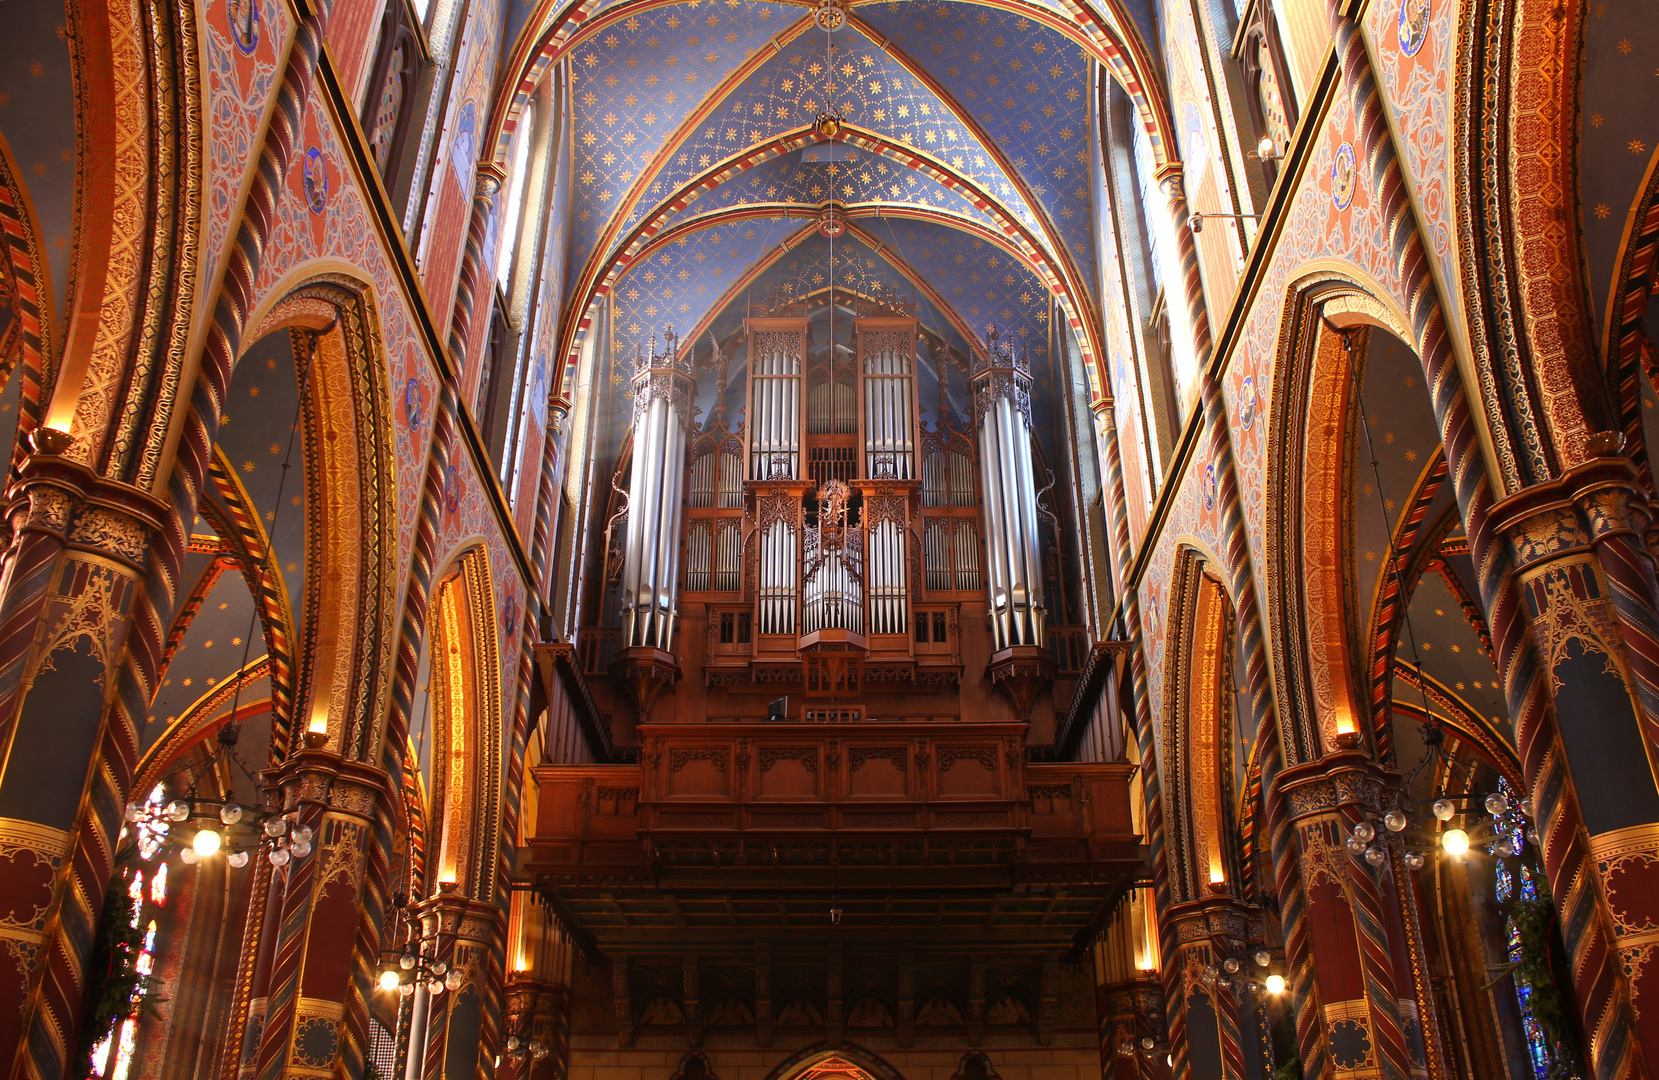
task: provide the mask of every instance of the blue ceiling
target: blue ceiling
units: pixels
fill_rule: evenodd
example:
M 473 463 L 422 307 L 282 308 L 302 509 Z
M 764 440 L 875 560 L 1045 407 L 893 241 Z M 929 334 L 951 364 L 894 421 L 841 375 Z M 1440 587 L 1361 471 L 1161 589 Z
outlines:
M 1087 289 L 1094 290 L 1093 217 L 1086 176 L 1089 65 L 1079 45 L 1028 18 L 976 5 L 964 15 L 916 0 L 857 7 L 851 27 L 825 36 L 798 6 L 737 0 L 687 1 L 630 15 L 593 33 L 569 54 L 575 81 L 575 177 L 567 298 L 600 275 L 639 225 L 650 220 L 654 231 L 697 229 L 651 252 L 611 286 L 616 342 L 625 350 L 671 324 L 681 333 L 708 319 L 729 287 L 777 259 L 777 246 L 831 199 L 847 207 L 898 211 L 891 216 L 852 215 L 883 244 L 892 244 L 981 342 L 991 324 L 1038 344 L 1046 340 L 1050 293 L 1035 274 L 982 236 L 1015 221 L 1048 256 L 1074 264 Z M 861 149 L 853 161 L 807 163 L 797 150 L 738 169 L 685 202 L 686 185 L 784 135 L 809 129 L 828 102 L 854 128 L 872 133 L 898 147 L 893 157 Z M 958 189 L 899 160 L 911 150 L 964 181 Z M 940 310 L 936 320 L 948 334 L 952 319 Z

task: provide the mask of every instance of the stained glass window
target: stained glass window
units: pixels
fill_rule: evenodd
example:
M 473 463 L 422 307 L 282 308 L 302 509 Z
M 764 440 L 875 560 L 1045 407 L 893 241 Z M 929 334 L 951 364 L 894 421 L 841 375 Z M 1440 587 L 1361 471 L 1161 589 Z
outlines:
M 371 151 L 379 168 L 384 172 L 395 136 L 403 101 L 405 86 L 403 75 L 408 42 L 400 39 L 393 50 L 375 107 L 370 137 Z
M 155 916 L 168 900 L 168 863 L 162 861 L 151 866 L 142 864 L 127 873 L 125 892 L 130 904 L 129 917 L 132 928 L 145 927 L 134 968 L 142 977 L 154 974 L 157 927 Z M 135 996 L 131 1010 L 93 1050 L 91 1076 L 103 1080 L 128 1080 L 135 1048 L 139 1001 Z M 169 825 L 164 821 L 145 818 L 137 826 L 136 846 L 145 863 L 154 858 L 166 837 Z M 146 801 L 157 810 L 165 803 L 161 786 L 157 786 Z

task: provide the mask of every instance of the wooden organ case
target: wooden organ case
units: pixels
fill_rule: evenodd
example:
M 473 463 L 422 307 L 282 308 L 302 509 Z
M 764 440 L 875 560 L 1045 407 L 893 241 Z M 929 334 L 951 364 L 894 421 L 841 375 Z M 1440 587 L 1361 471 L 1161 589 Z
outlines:
M 685 491 L 677 564 L 650 530 L 624 528 L 626 514 L 613 509 L 614 532 L 630 538 L 606 556 L 606 577 L 624 584 L 610 625 L 583 628 L 576 645 L 543 645 L 548 668 L 572 684 L 591 678 L 592 703 L 617 747 L 609 761 L 537 766 L 533 833 L 519 853 L 516 876 L 539 893 L 589 959 L 610 963 L 608 986 L 622 1043 L 655 1022 L 631 992 L 631 972 L 665 970 L 695 999 L 697 971 L 710 964 L 817 969 L 833 989 L 842 963 L 864 965 L 900 1002 L 917 969 L 967 970 L 966 955 L 1047 972 L 1101 930 L 1146 863 L 1130 806 L 1132 765 L 1034 762 L 1027 746 L 1044 741 L 1027 708 L 1009 700 L 1006 656 L 1036 647 L 996 630 L 992 586 L 1008 578 L 1012 533 L 988 539 L 984 484 L 1003 484 L 1009 453 L 987 472 L 981 441 L 994 436 L 1005 450 L 1029 430 L 1028 371 L 1000 351 L 965 371 L 925 352 L 915 310 L 891 297 L 841 294 L 835 307 L 855 311 L 834 345 L 800 300 L 772 304 L 743 323 L 744 360 L 714 350 L 715 399 L 702 425 L 690 424 L 679 460 L 650 422 L 685 415 L 685 364 L 666 355 L 636 361 L 636 424 L 628 503 L 667 523 L 674 513 L 655 493 Z M 683 569 L 677 591 L 628 568 L 628 550 Z M 650 701 L 635 690 L 671 663 L 685 678 Z M 923 425 L 924 364 L 932 361 L 939 391 L 936 423 Z M 973 412 L 965 417 L 947 405 L 947 380 Z M 756 1034 L 766 1046 L 771 1027 L 757 998 Z M 655 652 L 658 628 L 674 635 L 662 656 Z M 684 483 L 651 472 L 678 463 Z M 1034 1038 L 1046 1039 L 1041 1008 L 1035 1009 Z M 1022 610 L 1041 618 L 1040 595 Z

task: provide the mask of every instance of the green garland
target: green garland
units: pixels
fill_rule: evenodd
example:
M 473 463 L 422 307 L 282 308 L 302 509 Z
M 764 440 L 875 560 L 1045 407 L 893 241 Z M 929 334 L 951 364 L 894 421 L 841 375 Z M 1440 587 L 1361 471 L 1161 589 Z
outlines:
M 83 1079 L 92 1073 L 92 1052 L 127 1015 L 158 1016 L 157 1004 L 165 1000 L 155 995 L 156 976 L 138 973 L 137 962 L 142 951 L 144 931 L 132 917 L 131 901 L 127 893 L 128 870 L 136 857 L 136 849 L 130 846 L 117 851 L 115 867 L 104 902 L 87 971 L 100 973 L 87 985 L 88 1016 L 82 1030 L 78 1075 Z
M 1507 974 L 1528 991 L 1529 1005 L 1550 1049 L 1552 1077 L 1574 1078 L 1583 1076 L 1581 1045 L 1578 1030 L 1559 987 L 1552 945 L 1556 937 L 1557 915 L 1545 875 L 1536 867 L 1528 866 L 1536 892 L 1535 899 L 1523 898 L 1518 888 L 1501 908 L 1514 923 L 1519 936 L 1520 956 L 1509 963 L 1496 968 L 1493 982 Z
M 1291 1059 L 1280 1065 L 1273 1073 L 1272 1080 L 1304 1080 L 1303 1071 L 1299 1060 Z

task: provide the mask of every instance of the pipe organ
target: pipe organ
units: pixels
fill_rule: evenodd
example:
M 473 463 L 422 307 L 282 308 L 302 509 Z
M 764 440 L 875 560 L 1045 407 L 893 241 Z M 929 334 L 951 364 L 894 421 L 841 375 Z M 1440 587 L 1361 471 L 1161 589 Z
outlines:
M 985 497 L 986 563 L 994 646 L 998 651 L 1026 647 L 1043 648 L 1045 624 L 1041 545 L 1037 524 L 1037 493 L 1033 474 L 1029 359 L 1024 355 L 1016 357 L 992 330 L 988 356 L 976 357 L 972 377 L 975 422 L 979 437 L 981 488 Z
M 665 333 L 663 354 L 637 352 L 633 380 L 633 444 L 620 603 L 623 647 L 670 650 L 676 617 L 687 444 L 690 430 L 692 375 L 689 360 L 678 359 L 674 334 Z
M 884 685 L 961 685 L 964 637 L 988 638 L 991 684 L 1009 693 L 1023 718 L 1055 666 L 1044 654 L 1046 616 L 1028 364 L 996 337 L 967 373 L 940 361 L 938 423 L 924 429 L 919 406 L 920 322 L 902 305 L 854 298 L 858 313 L 833 346 L 799 301 L 776 305 L 743 323 L 747 370 L 730 396 L 744 408 L 734 425 L 727 420 L 728 362 L 715 342 L 715 395 L 705 423 L 693 431 L 689 419 L 696 392 L 690 362 L 654 353 L 636 361 L 632 468 L 619 593 L 616 664 L 638 700 L 649 701 L 679 677 L 678 660 L 668 654 L 679 606 L 674 579 L 681 569 L 691 618 L 703 615 L 705 686 L 740 686 L 844 700 L 809 704 L 806 715 L 843 715 L 845 699 L 860 699 L 867 676 Z M 973 422 L 954 421 L 948 398 L 953 375 L 971 391 Z M 638 657 L 642 649 L 659 651 L 648 665 Z

